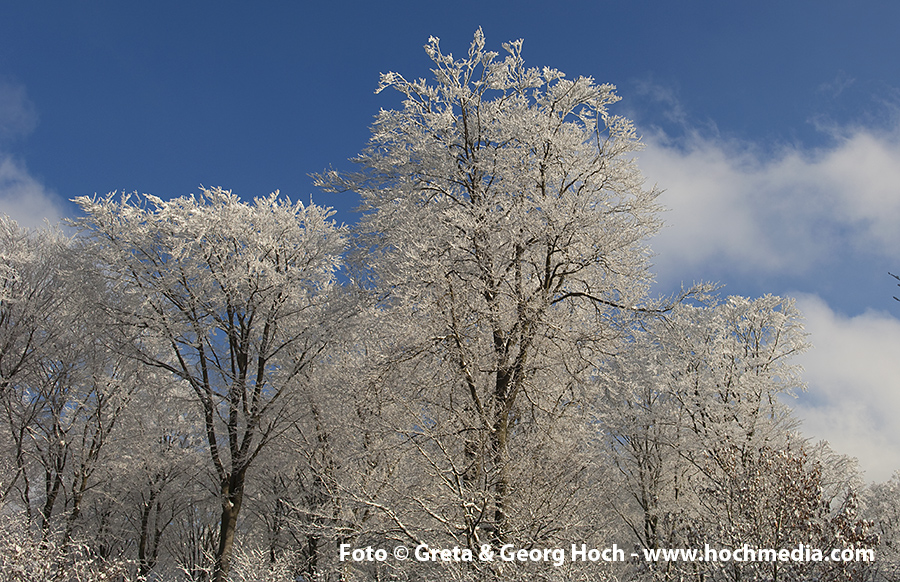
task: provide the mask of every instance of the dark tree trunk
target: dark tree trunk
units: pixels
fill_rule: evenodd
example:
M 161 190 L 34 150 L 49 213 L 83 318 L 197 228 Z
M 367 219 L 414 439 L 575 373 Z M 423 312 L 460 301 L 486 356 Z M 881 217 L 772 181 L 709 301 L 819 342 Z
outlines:
M 221 516 L 219 542 L 216 553 L 214 578 L 214 582 L 227 582 L 230 569 L 236 525 L 242 502 L 245 481 L 246 469 L 240 469 L 229 476 L 222 482 L 221 495 L 222 511 Z

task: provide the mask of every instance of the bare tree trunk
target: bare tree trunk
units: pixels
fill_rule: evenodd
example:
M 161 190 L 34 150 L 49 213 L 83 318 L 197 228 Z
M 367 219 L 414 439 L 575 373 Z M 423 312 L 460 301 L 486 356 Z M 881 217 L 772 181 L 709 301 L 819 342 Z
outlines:
M 242 502 L 245 481 L 246 469 L 240 469 L 229 476 L 223 481 L 221 491 L 222 512 L 221 516 L 219 542 L 215 558 L 215 569 L 213 578 L 215 582 L 227 582 L 230 569 L 236 525 Z
M 498 372 L 495 388 L 495 418 L 491 438 L 493 461 L 495 474 L 494 495 L 494 539 L 497 544 L 505 543 L 509 532 L 508 522 L 507 499 L 510 491 L 509 442 L 509 419 L 516 397 L 514 385 L 516 373 L 508 369 L 504 369 Z
M 50 530 L 50 520 L 55 502 L 62 484 L 61 470 L 58 470 L 54 473 L 49 467 L 45 471 L 45 480 L 46 498 L 43 509 L 41 512 L 41 521 L 42 541 L 46 542 L 49 538 Z
M 141 525 L 138 552 L 139 576 L 146 576 L 155 567 L 158 554 L 159 539 L 161 534 L 158 521 L 161 507 L 157 496 L 162 492 L 151 485 L 150 494 L 148 499 L 143 505 L 141 509 Z M 150 525 L 150 517 L 155 507 L 156 514 L 154 534 L 151 538 Z M 150 546 L 148 553 L 148 542 Z
M 508 530 L 507 499 L 510 487 L 509 461 L 508 446 L 509 428 L 508 417 L 504 414 L 498 420 L 493 434 L 494 462 L 496 473 L 495 496 L 494 500 L 495 508 L 494 523 L 496 528 L 495 533 L 495 540 L 499 545 L 507 541 Z

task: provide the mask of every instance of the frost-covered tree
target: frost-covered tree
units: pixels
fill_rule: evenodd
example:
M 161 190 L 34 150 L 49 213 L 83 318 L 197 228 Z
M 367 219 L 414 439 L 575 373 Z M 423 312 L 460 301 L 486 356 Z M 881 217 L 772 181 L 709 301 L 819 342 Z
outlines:
M 394 337 L 381 345 L 377 358 L 384 388 L 400 389 L 397 409 L 406 444 L 423 459 L 423 479 L 434 479 L 441 490 L 421 489 L 417 504 L 439 522 L 434 527 L 470 546 L 515 539 L 531 541 L 544 538 L 566 521 L 590 438 L 582 432 L 586 418 L 584 383 L 602 352 L 614 346 L 622 318 L 650 306 L 647 297 L 649 252 L 644 241 L 658 228 L 656 190 L 646 187 L 632 155 L 642 147 L 631 122 L 607 111 L 619 99 L 612 87 L 581 76 L 571 81 L 555 69 L 524 66 L 521 40 L 505 44 L 506 57 L 485 50 L 480 29 L 462 60 L 442 51 L 435 37 L 424 48 L 434 64 L 433 81 L 410 81 L 396 73 L 383 74 L 379 90 L 394 88 L 404 96 L 402 108 L 378 113 L 369 145 L 356 159 L 360 171 L 352 174 L 324 173 L 317 181 L 328 190 L 357 192 L 363 201 L 357 261 L 362 284 L 378 293 L 377 315 L 393 329 Z
M 877 548 L 877 565 L 878 575 L 875 579 L 880 581 L 895 580 L 900 576 L 900 471 L 894 473 L 890 479 L 885 482 L 870 485 L 863 497 L 865 508 L 863 513 L 866 518 L 872 522 L 874 532 L 879 535 L 879 544 Z
M 631 526 L 641 543 L 650 549 L 673 541 L 659 529 L 663 520 L 674 519 L 667 512 L 697 504 L 689 500 L 701 479 L 715 479 L 714 466 L 730 467 L 736 454 L 750 460 L 761 448 L 787 446 L 791 440 L 790 431 L 797 424 L 777 397 L 803 388 L 798 369 L 789 358 L 807 348 L 798 311 L 791 300 L 768 296 L 753 300 L 731 296 L 724 303 L 698 306 L 680 304 L 663 317 L 648 320 L 616 358 L 611 359 L 606 373 L 597 380 L 603 387 L 600 421 L 609 443 L 612 461 L 622 475 L 624 488 L 641 508 L 641 521 Z
M 821 547 L 874 544 L 868 525 L 855 514 L 855 466 L 823 446 L 811 447 L 794 433 L 797 423 L 779 397 L 803 388 L 799 369 L 790 359 L 807 348 L 800 315 L 792 300 L 767 295 L 754 300 L 738 297 L 702 306 L 678 305 L 664 316 L 647 322 L 598 381 L 604 385 L 600 421 L 609 446 L 609 458 L 620 474 L 619 514 L 638 542 L 646 548 L 711 546 L 733 550 L 747 544 L 755 548 L 787 548 L 801 543 Z M 808 564 L 714 562 L 689 564 L 663 561 L 647 565 L 655 579 L 747 580 L 845 579 L 848 571 L 861 576 L 869 567 L 824 567 Z
M 59 230 L 29 230 L 20 228 L 16 222 L 0 214 L 0 402 L 3 406 L 4 436 L 9 438 L 11 471 L 0 477 L 0 503 L 16 490 L 27 511 L 31 509 L 31 484 L 26 469 L 30 443 L 30 426 L 39 415 L 45 401 L 39 398 L 33 406 L 24 397 L 29 385 L 33 387 L 41 372 L 40 357 L 53 352 L 52 346 L 64 333 L 65 312 L 63 305 L 67 296 L 59 291 L 66 286 L 62 267 L 67 263 L 68 241 Z
M 0 396 L 0 432 L 4 446 L 0 452 L 10 470 L 0 478 L 3 483 L 0 503 L 9 519 L 3 526 L 19 523 L 22 531 L 7 533 L 40 545 L 50 568 L 76 568 L 86 551 L 94 567 L 102 568 L 102 563 L 124 565 L 113 546 L 95 542 L 106 536 L 108 521 L 94 518 L 119 476 L 112 452 L 123 413 L 136 386 L 136 363 L 110 349 L 108 321 L 92 307 L 105 290 L 95 272 L 73 246 L 72 241 L 57 229 L 24 230 L 2 217 L 3 298 L 0 302 L 0 368 L 3 378 Z
M 0 374 L 3 388 L 0 398 L 3 414 L 3 431 L 12 445 L 15 470 L 0 498 L 4 498 L 15 488 L 19 503 L 29 518 L 37 520 L 46 537 L 56 516 L 65 515 L 65 540 L 69 537 L 81 511 L 85 494 L 94 487 L 104 448 L 133 383 L 133 368 L 122 358 L 112 357 L 104 339 L 104 321 L 92 314 L 88 299 L 102 290 L 73 249 L 70 240 L 55 229 L 27 231 L 2 218 L 3 252 L 6 263 L 3 299 L 0 303 Z
M 265 446 L 288 426 L 292 394 L 328 341 L 328 301 L 344 245 L 342 232 L 329 220 L 330 211 L 317 206 L 293 203 L 275 194 L 246 205 L 230 192 L 212 188 L 194 196 L 163 200 L 152 196 L 90 199 L 86 197 L 76 199 L 87 217 L 77 221 L 112 289 L 124 299 L 121 304 L 108 306 L 112 316 L 134 335 L 131 356 L 188 384 L 203 422 L 207 450 L 218 485 L 221 513 L 213 576 L 219 582 L 227 579 L 238 516 L 242 505 L 248 471 Z
M 103 554 L 125 556 L 131 562 L 135 575 L 147 577 L 152 573 L 170 580 L 181 567 L 178 561 L 190 545 L 190 540 L 181 538 L 178 527 L 195 507 L 209 504 L 209 471 L 204 462 L 207 454 L 204 450 L 205 435 L 199 413 L 184 406 L 190 397 L 190 388 L 185 382 L 173 382 L 169 374 L 132 363 L 138 367 L 140 382 L 133 390 L 127 407 L 121 416 L 111 447 L 115 454 L 105 459 L 101 470 L 109 479 L 91 497 L 92 502 L 84 511 L 84 524 L 91 535 L 90 542 Z M 203 525 L 208 527 L 213 520 L 206 519 Z

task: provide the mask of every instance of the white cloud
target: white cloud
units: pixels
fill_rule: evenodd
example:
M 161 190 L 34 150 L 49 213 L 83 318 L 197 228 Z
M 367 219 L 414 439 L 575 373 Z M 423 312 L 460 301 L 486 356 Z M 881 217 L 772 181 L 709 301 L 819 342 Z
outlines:
M 773 275 L 811 271 L 832 257 L 846 251 L 895 257 L 900 241 L 900 131 L 886 134 L 860 128 L 835 138 L 833 147 L 811 150 L 793 146 L 766 153 L 750 144 L 692 135 L 685 144 L 677 146 L 661 134 L 645 137 L 647 147 L 638 160 L 649 181 L 665 189 L 661 201 L 670 211 L 664 217 L 668 225 L 652 242 L 661 275 L 689 276 L 700 266 L 723 267 L 742 274 L 763 273 Z
M 10 156 L 0 154 L 0 213 L 6 214 L 18 222 L 22 227 L 42 227 L 46 218 L 52 225 L 58 223 L 64 214 L 57 195 L 48 189 L 39 181 L 30 174 L 24 164 L 18 162 Z
M 887 256 L 894 256 L 900 246 L 900 153 L 900 144 L 894 136 L 880 136 L 870 132 L 858 131 L 842 142 L 840 146 L 829 152 L 817 163 L 804 165 L 806 183 L 815 184 L 835 201 L 835 219 L 852 227 L 855 235 L 854 241 L 860 249 L 870 248 Z
M 7 214 L 22 226 L 29 227 L 43 227 L 45 219 L 52 223 L 58 223 L 63 215 L 59 197 L 48 189 L 37 179 L 29 173 L 25 164 L 6 152 L 0 150 L 0 213 Z M 34 105 L 28 98 L 24 87 L 4 80 L 0 77 L 0 147 L 7 145 L 16 139 L 27 135 L 33 130 L 37 122 L 37 114 Z
M 804 377 L 810 390 L 790 403 L 803 423 L 801 430 L 808 437 L 827 440 L 837 452 L 857 457 L 869 481 L 885 481 L 900 467 L 900 424 L 896 421 L 900 408 L 900 320 L 886 313 L 872 311 L 853 317 L 848 317 L 835 312 L 819 297 L 812 295 L 799 295 L 798 305 L 806 318 L 806 326 L 813 348 L 797 358 L 805 370 Z
M 720 138 L 713 125 L 702 131 L 693 130 L 669 93 L 652 94 L 657 101 L 675 109 L 670 119 L 687 137 L 675 140 L 661 132 L 644 136 L 646 147 L 637 160 L 649 182 L 665 189 L 660 202 L 671 210 L 663 216 L 668 226 L 652 240 L 657 274 L 664 287 L 685 280 L 791 281 L 813 289 L 836 289 L 825 279 L 840 278 L 852 264 L 893 265 L 900 251 L 900 126 L 895 119 L 882 130 L 865 127 L 824 128 L 830 145 L 812 149 L 798 144 L 766 144 Z M 841 314 L 817 295 L 798 295 L 813 349 L 799 358 L 810 391 L 789 402 L 803 422 L 802 433 L 811 438 L 828 440 L 835 451 L 857 457 L 868 480 L 887 480 L 900 464 L 900 319 L 872 309 L 852 317 Z M 849 78 L 829 89 L 839 93 L 853 82 Z M 856 300 L 848 309 L 860 309 Z

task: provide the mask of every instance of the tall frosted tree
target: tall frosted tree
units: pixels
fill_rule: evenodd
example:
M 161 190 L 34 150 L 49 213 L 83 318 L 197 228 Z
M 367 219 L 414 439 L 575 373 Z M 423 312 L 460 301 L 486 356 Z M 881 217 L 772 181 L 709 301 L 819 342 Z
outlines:
M 405 98 L 399 110 L 382 110 L 376 117 L 369 146 L 355 159 L 359 172 L 321 174 L 317 182 L 328 191 L 355 191 L 364 200 L 356 265 L 361 282 L 378 294 L 376 315 L 392 322 L 395 337 L 381 344 L 382 369 L 395 369 L 394 385 L 405 391 L 407 446 L 417 449 L 443 491 L 430 496 L 420 488 L 417 505 L 439 523 L 438 529 L 473 547 L 483 542 L 537 540 L 558 529 L 569 496 L 561 492 L 584 475 L 554 472 L 579 466 L 574 457 L 584 453 L 590 438 L 577 432 L 585 427 L 584 380 L 603 353 L 614 348 L 624 318 L 652 307 L 646 297 L 649 276 L 647 239 L 659 226 L 656 189 L 646 187 L 633 155 L 642 148 L 631 122 L 607 111 L 619 99 L 612 86 L 583 77 L 569 80 L 559 70 L 524 66 L 521 40 L 504 45 L 505 58 L 486 50 L 480 29 L 462 60 L 442 51 L 435 37 L 424 48 L 434 64 L 432 81 L 409 80 L 394 72 L 382 75 L 379 91 L 393 87 Z M 456 509 L 437 508 L 449 498 L 455 499 Z M 563 450 L 571 465 L 552 461 Z
M 214 578 L 219 582 L 227 579 L 237 521 L 250 468 L 261 451 L 289 422 L 291 396 L 327 342 L 328 302 L 344 246 L 343 233 L 329 219 L 330 211 L 317 206 L 293 203 L 274 194 L 245 205 L 231 192 L 212 188 L 194 196 L 164 200 L 151 196 L 92 199 L 84 197 L 77 200 L 87 217 L 78 222 L 122 303 L 109 307 L 124 329 L 131 332 L 132 356 L 188 384 L 203 420 L 209 458 L 218 481 L 221 512 Z
M 789 359 L 807 348 L 799 313 L 791 300 L 770 296 L 753 300 L 730 296 L 726 302 L 698 307 L 681 304 L 636 333 L 626 352 L 609 366 L 604 377 L 600 420 L 609 445 L 610 460 L 621 475 L 621 489 L 632 501 L 618 504 L 620 511 L 634 504 L 639 510 L 637 520 L 623 511 L 622 517 L 641 545 L 649 549 L 686 543 L 675 532 L 689 523 L 695 527 L 699 518 L 696 492 L 709 490 L 713 481 L 718 487 L 725 481 L 714 475 L 732 467 L 736 457 L 747 465 L 768 447 L 779 451 L 789 447 L 796 422 L 778 397 L 803 388 L 798 369 Z
M 16 222 L 4 215 L 0 215 L 0 401 L 4 415 L 3 432 L 9 432 L 13 452 L 9 455 L 13 460 L 11 470 L 0 476 L 0 502 L 4 502 L 18 486 L 20 499 L 27 511 L 31 511 L 31 486 L 26 468 L 28 457 L 27 449 L 30 438 L 29 426 L 39 414 L 40 403 L 29 408 L 31 401 L 23 392 L 39 373 L 41 357 L 50 350 L 61 334 L 60 315 L 63 310 L 65 296 L 57 291 L 65 284 L 59 268 L 66 262 L 67 241 L 58 230 L 30 231 L 20 228 Z

